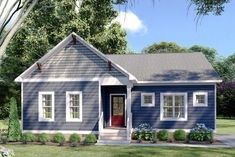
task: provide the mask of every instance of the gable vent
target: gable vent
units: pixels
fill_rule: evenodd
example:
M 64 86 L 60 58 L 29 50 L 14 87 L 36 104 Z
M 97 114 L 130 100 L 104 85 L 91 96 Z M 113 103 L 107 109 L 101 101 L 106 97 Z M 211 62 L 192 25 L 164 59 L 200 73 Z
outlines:
M 72 35 L 73 41 L 74 46 L 76 43 L 76 37 L 73 33 Z
M 39 62 L 37 62 L 37 67 L 40 72 L 42 71 L 42 64 Z
M 112 65 L 111 61 L 108 61 L 108 68 L 110 72 L 112 69 Z

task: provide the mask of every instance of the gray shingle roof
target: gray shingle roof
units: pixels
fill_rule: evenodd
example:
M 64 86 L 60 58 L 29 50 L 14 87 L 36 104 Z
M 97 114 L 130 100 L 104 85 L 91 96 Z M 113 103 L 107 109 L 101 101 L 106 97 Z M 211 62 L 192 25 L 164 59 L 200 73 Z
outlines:
M 193 53 L 171 53 L 149 54 L 139 54 L 117 55 L 107 55 L 107 57 L 121 66 L 133 75 L 140 81 L 194 81 L 201 80 L 199 81 L 210 80 L 218 80 L 220 79 L 217 73 L 202 53 L 198 52 Z

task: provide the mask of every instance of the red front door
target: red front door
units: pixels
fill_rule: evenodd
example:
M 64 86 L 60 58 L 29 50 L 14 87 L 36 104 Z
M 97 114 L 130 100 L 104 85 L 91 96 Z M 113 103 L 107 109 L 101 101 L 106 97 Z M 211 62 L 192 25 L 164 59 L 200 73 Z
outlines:
M 125 96 L 123 95 L 112 95 L 111 98 L 111 112 L 112 126 L 118 127 L 122 127 L 124 126 L 125 116 Z

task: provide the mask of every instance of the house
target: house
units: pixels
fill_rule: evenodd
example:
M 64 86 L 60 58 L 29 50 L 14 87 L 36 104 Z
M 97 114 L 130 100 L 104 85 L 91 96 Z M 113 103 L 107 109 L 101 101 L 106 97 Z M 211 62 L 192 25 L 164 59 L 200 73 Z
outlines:
M 216 83 L 221 82 L 220 78 L 202 53 L 175 53 L 151 54 L 105 55 L 84 40 L 76 34 L 72 33 L 14 80 L 21 83 L 22 111 L 22 128 L 23 132 L 30 131 L 34 133 L 39 133 L 43 132 L 50 133 L 61 132 L 67 134 L 73 133 L 84 134 L 88 134 L 92 132 L 99 135 L 99 140 L 121 140 L 129 142 L 132 130 L 142 123 L 149 123 L 153 128 L 160 129 L 183 129 L 188 130 L 195 126 L 196 123 L 203 123 L 208 127 L 215 130 L 216 112 Z

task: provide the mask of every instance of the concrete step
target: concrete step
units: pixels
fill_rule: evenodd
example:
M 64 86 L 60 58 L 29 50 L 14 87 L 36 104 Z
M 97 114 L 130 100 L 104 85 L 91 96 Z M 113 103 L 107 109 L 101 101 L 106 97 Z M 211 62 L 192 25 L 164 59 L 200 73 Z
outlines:
M 126 145 L 130 143 L 130 141 L 124 140 L 98 140 L 96 145 L 124 145 L 125 144 Z
M 111 133 L 116 134 L 114 133 L 118 134 L 122 134 L 122 133 L 126 134 L 127 133 L 126 129 L 104 129 L 103 128 L 102 133 L 109 133 L 113 134 Z
M 107 133 L 101 132 L 100 135 L 103 136 L 118 136 L 123 137 L 127 135 L 127 133 Z
M 100 140 L 125 140 L 128 138 L 125 136 L 100 136 Z

